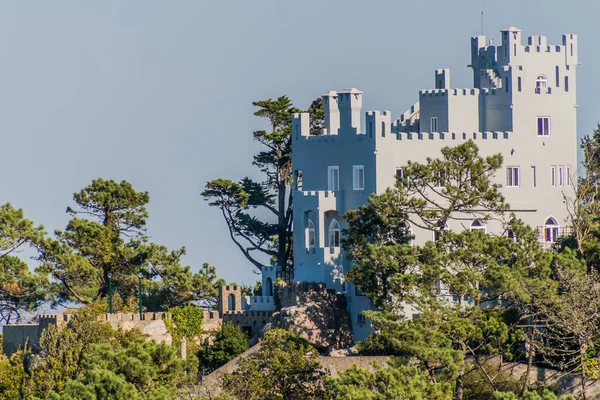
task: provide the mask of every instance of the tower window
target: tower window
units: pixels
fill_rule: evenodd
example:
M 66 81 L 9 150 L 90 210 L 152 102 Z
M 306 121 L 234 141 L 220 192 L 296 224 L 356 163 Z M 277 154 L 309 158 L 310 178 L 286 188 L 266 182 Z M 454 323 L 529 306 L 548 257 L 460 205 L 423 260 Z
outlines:
M 566 184 L 567 186 L 571 186 L 571 168 L 570 166 L 566 166 Z
M 307 246 L 310 250 L 311 249 L 315 247 L 315 227 L 313 221 L 310 219 L 308 219 L 307 228 Z
M 536 93 L 542 93 L 546 91 L 547 87 L 547 79 L 545 76 L 541 75 L 537 77 L 536 82 Z
M 353 189 L 356 190 L 364 190 L 364 166 L 362 165 L 354 165 L 353 168 Z
M 328 190 L 331 191 L 338 191 L 339 189 L 339 166 L 328 166 Z
M 530 167 L 532 168 L 533 178 L 533 186 L 536 187 L 537 185 L 536 168 L 535 166 Z
M 559 166 L 558 169 L 558 180 L 559 186 L 563 186 L 564 184 L 564 178 L 563 173 L 564 169 L 563 166 Z
M 520 77 L 519 76 L 517 81 L 518 85 L 518 91 L 521 92 L 522 90 L 522 78 Z
M 549 136 L 550 134 L 550 117 L 537 117 L 537 130 L 538 136 Z
M 336 219 L 332 219 L 329 225 L 329 247 L 340 247 L 340 226 Z
M 436 117 L 431 117 L 430 120 L 430 132 L 438 132 L 438 118 Z
M 506 186 L 509 187 L 518 187 L 519 185 L 519 167 L 507 167 L 506 170 Z
M 569 80 L 568 76 L 565 76 L 564 80 L 565 80 L 564 84 L 565 90 L 567 93 L 569 90 Z
M 551 168 L 551 186 L 556 186 L 556 168 L 557 167 L 553 166 Z

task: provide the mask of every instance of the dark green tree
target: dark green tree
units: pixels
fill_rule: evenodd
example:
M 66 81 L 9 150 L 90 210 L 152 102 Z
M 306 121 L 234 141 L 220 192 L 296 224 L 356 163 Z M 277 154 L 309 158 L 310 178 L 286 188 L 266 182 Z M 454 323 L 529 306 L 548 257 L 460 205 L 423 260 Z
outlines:
M 266 120 L 269 126 L 267 130 L 260 130 L 253 132 L 253 138 L 265 148 L 254 156 L 253 164 L 264 174 L 264 180 L 258 182 L 246 177 L 238 182 L 221 178 L 208 181 L 202 194 L 210 206 L 219 208 L 226 223 L 232 240 L 245 257 L 259 270 L 264 263 L 260 257 L 268 257 L 274 265 L 281 266 L 284 271 L 293 269 L 292 217 L 292 191 L 293 193 L 291 122 L 293 113 L 301 111 L 293 106 L 291 100 L 286 96 L 281 96 L 275 100 L 269 99 L 252 103 L 258 109 L 253 115 Z M 317 133 L 322 125 L 322 104 L 315 100 L 310 107 L 315 116 L 311 121 L 311 130 Z M 263 219 L 257 216 L 264 212 L 272 217 Z
M 222 385 L 225 394 L 233 396 L 238 399 L 251 400 L 315 400 L 324 398 L 324 372 L 317 360 L 317 352 L 307 341 L 290 332 L 277 329 L 268 332 L 265 337 L 260 350 L 247 358 L 240 360 L 240 367 L 233 372 L 223 376 Z
M 0 206 L 0 323 L 8 324 L 20 319 L 22 311 L 33 311 L 45 301 L 47 294 L 45 290 L 46 282 L 44 274 L 38 274 L 30 271 L 28 265 L 16 255 L 25 248 L 33 248 L 38 244 L 43 241 L 45 234 L 43 227 L 34 225 L 31 221 L 25 218 L 22 210 L 15 209 L 10 203 Z
M 45 240 L 40 246 L 40 272 L 49 274 L 54 283 L 53 289 L 58 303 L 67 300 L 88 304 L 108 295 L 109 274 L 111 274 L 115 293 L 125 300 L 136 297 L 138 285 L 138 274 L 142 274 L 146 306 L 152 309 L 164 309 L 174 306 L 180 306 L 195 300 L 203 300 L 205 293 L 209 299 L 214 298 L 214 288 L 208 290 L 208 286 L 214 286 L 216 278 L 213 267 L 205 266 L 198 275 L 191 274 L 190 267 L 180 265 L 180 259 L 185 253 L 185 248 L 169 251 L 166 247 L 149 242 L 146 232 L 148 193 L 136 191 L 129 182 L 123 181 L 119 183 L 112 180 L 96 179 L 90 185 L 74 195 L 75 207 L 68 207 L 67 211 L 72 217 L 64 231 L 56 230 L 55 238 Z
M 211 345 L 209 338 L 205 339 L 204 343 L 198 353 L 200 375 L 206 375 L 225 364 L 248 349 L 249 345 L 247 336 L 243 333 L 239 327 L 230 321 L 227 321 L 222 324 Z

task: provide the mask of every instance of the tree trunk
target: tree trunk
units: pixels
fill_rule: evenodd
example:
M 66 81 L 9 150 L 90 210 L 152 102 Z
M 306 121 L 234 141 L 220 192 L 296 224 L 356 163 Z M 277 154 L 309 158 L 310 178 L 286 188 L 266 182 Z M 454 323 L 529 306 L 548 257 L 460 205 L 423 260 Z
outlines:
M 530 372 L 532 365 L 534 348 L 533 345 L 535 331 L 535 327 L 532 327 L 532 331 L 530 339 L 529 348 L 527 367 L 524 380 L 523 387 L 521 391 L 521 396 L 526 390 L 528 385 L 528 381 Z
M 281 271 L 283 272 L 287 271 L 287 262 L 286 251 L 288 239 L 287 234 L 287 224 L 285 212 L 286 208 L 286 185 L 283 180 L 278 183 L 278 241 L 277 245 L 278 247 L 276 264 L 281 267 Z
M 463 383 L 464 367 L 461 367 L 459 374 L 456 381 L 456 399 L 459 400 L 463 400 L 463 394 L 464 390 Z

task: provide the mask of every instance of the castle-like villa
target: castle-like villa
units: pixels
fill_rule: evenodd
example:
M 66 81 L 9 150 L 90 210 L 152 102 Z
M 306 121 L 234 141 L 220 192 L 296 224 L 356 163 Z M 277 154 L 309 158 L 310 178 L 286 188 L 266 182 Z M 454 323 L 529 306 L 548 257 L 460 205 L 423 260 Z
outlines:
M 295 281 L 324 282 L 327 287 L 346 293 L 355 341 L 364 339 L 371 331 L 361 312 L 371 307 L 370 301 L 350 283 L 344 283 L 344 272 L 352 268 L 340 247 L 341 233 L 345 227 L 343 213 L 364 205 L 370 194 L 383 192 L 394 185 L 396 175 L 402 174 L 401 168 L 408 160 L 424 162 L 427 157 L 440 157 L 440 148 L 474 140 L 483 156 L 502 153 L 505 165 L 495 178 L 514 213 L 527 224 L 538 229 L 540 242 L 547 246 L 564 232 L 567 213 L 562 195 L 573 188 L 577 165 L 576 96 L 577 36 L 572 34 L 563 35 L 561 45 L 549 45 L 545 36 L 531 36 L 522 44 L 521 30 L 512 27 L 501 31 L 502 45 L 488 45 L 484 35 L 471 38 L 471 66 L 473 73 L 473 88 L 453 89 L 450 84 L 450 72 L 446 69 L 435 70 L 434 88 L 419 91 L 419 100 L 393 122 L 389 111 L 366 111 L 366 130 L 361 125 L 362 92 L 356 89 L 331 91 L 323 95 L 325 126 L 321 135 L 310 135 L 308 113 L 295 114 L 293 118 L 293 169 L 297 178 L 294 196 L 294 229 Z M 449 222 L 449 230 L 482 229 L 488 232 L 503 233 L 500 222 L 483 223 L 474 219 L 471 223 Z M 433 239 L 433 232 L 411 227 L 417 244 Z
M 577 35 L 563 35 L 561 45 L 548 45 L 544 36 L 531 36 L 523 46 L 520 30 L 512 27 L 502 31 L 502 44 L 498 46 L 487 45 L 484 35 L 471 38 L 471 66 L 473 73 L 473 89 L 451 89 L 449 69 L 435 70 L 435 88 L 419 91 L 419 100 L 392 123 L 390 111 L 370 111 L 366 113 L 366 130 L 361 125 L 362 92 L 356 89 L 331 91 L 323 95 L 325 126 L 321 135 L 310 135 L 308 113 L 294 114 L 292 124 L 295 189 L 293 200 L 295 276 L 294 284 L 279 290 L 279 299 L 281 306 L 302 306 L 305 301 L 301 293 L 309 291 L 328 296 L 330 290 L 344 294 L 355 341 L 365 339 L 372 329 L 361 313 L 371 307 L 371 301 L 344 279 L 344 272 L 353 267 L 340 249 L 344 212 L 361 207 L 372 193 L 380 194 L 393 185 L 408 160 L 422 162 L 428 157 L 439 157 L 441 148 L 474 140 L 483 156 L 502 153 L 505 165 L 495 177 L 511 207 L 510 211 L 530 226 L 538 228 L 540 242 L 546 247 L 564 233 L 567 212 L 562 196 L 573 188 L 577 174 L 576 93 Z M 222 321 L 233 321 L 252 336 L 258 334 L 268 322 L 275 308 L 274 281 L 281 273 L 281 267 L 262 266 L 262 296 L 242 296 L 240 286 L 223 286 L 219 292 L 219 309 L 213 312 L 204 312 L 206 330 L 217 330 Z M 65 321 L 66 316 L 42 316 L 38 324 L 4 326 L 4 352 L 9 354 L 25 342 L 36 343 L 42 330 L 50 323 Z M 141 318 L 134 314 L 108 315 L 104 318 L 117 327 L 125 324 L 147 328 L 154 332 L 164 316 L 153 313 Z M 501 221 L 449 221 L 448 230 L 479 229 L 492 233 L 504 234 Z M 434 239 L 434 232 L 411 226 L 417 245 Z M 325 329 L 328 333 L 337 329 L 331 317 Z

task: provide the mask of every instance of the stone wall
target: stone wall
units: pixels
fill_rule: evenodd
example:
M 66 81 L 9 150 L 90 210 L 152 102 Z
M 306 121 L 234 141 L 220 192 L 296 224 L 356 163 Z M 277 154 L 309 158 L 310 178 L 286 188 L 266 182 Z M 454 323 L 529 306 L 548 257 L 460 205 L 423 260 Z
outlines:
M 352 343 L 352 334 L 347 309 L 346 297 L 340 293 L 329 293 L 323 283 L 303 282 L 297 282 L 279 289 L 278 294 L 282 306 L 281 310 L 273 315 L 272 325 L 298 334 L 319 349 L 330 348 L 346 348 Z

